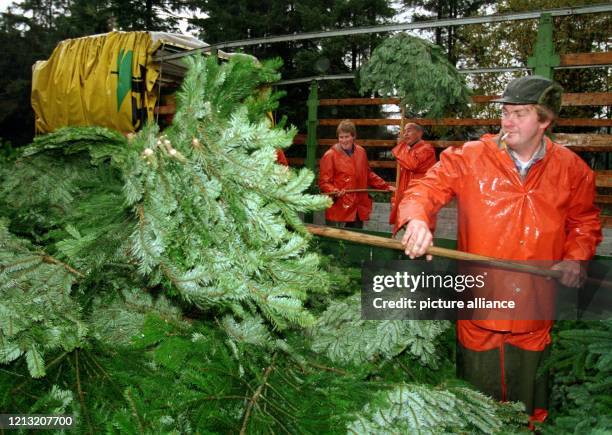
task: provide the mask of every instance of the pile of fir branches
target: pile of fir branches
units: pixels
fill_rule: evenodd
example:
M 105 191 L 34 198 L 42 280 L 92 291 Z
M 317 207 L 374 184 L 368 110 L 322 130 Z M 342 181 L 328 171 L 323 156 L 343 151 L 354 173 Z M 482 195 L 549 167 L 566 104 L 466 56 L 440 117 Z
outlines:
M 74 415 L 79 433 L 286 433 L 491 432 L 523 429 L 526 420 L 519 404 L 501 404 L 472 390 L 453 378 L 453 334 L 449 322 L 366 322 L 359 319 L 358 274 L 313 251 L 299 214 L 327 207 L 328 198 L 306 193 L 314 177 L 307 169 L 296 171 L 277 164 L 275 150 L 290 146 L 295 131 L 270 127 L 264 114 L 275 106 L 279 95 L 259 89 L 278 78 L 276 62 L 258 63 L 250 57 L 237 55 L 221 65 L 215 59 L 189 58 L 189 72 L 177 97 L 177 110 L 173 125 L 162 133 L 152 124 L 130 138 L 102 128 L 69 127 L 40 138 L 0 166 L 0 408 L 9 413 Z

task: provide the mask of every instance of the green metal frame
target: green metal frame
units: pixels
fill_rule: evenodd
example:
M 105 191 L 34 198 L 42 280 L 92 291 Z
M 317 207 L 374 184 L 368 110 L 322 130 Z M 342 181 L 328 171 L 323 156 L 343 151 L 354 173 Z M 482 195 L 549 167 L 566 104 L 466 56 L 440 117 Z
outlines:
M 534 74 L 553 79 L 554 67 L 560 66 L 560 56 L 555 53 L 553 38 L 553 20 L 551 14 L 546 13 L 541 15 L 538 30 L 537 38 L 533 56 L 529 56 L 527 65 L 534 70 Z
M 318 142 L 317 137 L 317 131 L 318 119 L 317 119 L 319 100 L 318 99 L 318 86 L 317 82 L 313 80 L 311 83 L 309 96 L 307 101 L 308 115 L 307 127 L 306 150 L 306 155 L 305 166 L 316 174 L 316 158 Z M 313 212 L 309 212 L 304 215 L 304 221 L 311 224 L 314 220 Z M 313 192 L 315 191 L 314 186 L 310 188 Z
M 310 87 L 310 91 L 307 103 L 308 112 L 307 133 L 306 146 L 307 144 L 306 163 L 306 167 L 314 172 L 316 168 L 317 136 L 317 129 L 318 121 L 317 117 L 319 100 L 318 99 L 318 85 L 316 81 L 312 81 Z

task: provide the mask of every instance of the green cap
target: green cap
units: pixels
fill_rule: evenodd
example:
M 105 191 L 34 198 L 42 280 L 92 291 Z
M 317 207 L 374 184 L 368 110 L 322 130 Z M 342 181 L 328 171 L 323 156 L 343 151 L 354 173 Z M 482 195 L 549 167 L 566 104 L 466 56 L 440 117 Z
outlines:
M 540 104 L 550 109 L 556 114 L 558 114 L 561 106 L 561 97 L 563 90 L 561 86 L 553 81 L 544 77 L 536 75 L 532 75 L 516 79 L 509 83 L 500 99 L 493 100 L 493 102 L 509 104 Z

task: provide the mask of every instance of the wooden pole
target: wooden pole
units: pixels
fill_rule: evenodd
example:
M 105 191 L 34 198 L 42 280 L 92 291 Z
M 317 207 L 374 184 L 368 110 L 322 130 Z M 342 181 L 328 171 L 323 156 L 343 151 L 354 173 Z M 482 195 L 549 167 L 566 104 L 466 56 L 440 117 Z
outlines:
M 431 246 L 427 250 L 427 254 L 453 259 L 474 261 L 491 266 L 523 272 L 546 277 L 554 278 L 558 279 L 562 276 L 562 272 L 557 270 L 543 269 L 518 262 L 498 259 L 440 247 Z M 309 232 L 315 235 L 359 243 L 396 250 L 404 251 L 404 247 L 399 240 L 334 228 L 323 226 L 307 224 L 306 227 Z
M 343 191 L 346 193 L 356 193 L 360 192 L 375 193 L 392 193 L 392 192 L 388 190 L 378 189 L 347 189 Z M 321 194 L 330 195 L 334 195 L 338 193 L 340 191 L 334 191 L 330 192 L 325 192 Z

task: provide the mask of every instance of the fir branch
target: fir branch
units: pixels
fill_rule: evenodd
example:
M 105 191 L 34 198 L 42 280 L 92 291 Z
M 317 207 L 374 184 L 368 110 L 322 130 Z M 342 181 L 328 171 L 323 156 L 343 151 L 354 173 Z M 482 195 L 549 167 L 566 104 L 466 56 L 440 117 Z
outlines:
M 65 269 L 69 272 L 81 278 L 85 276 L 84 274 L 73 268 L 67 264 L 60 261 L 56 259 L 49 255 L 44 254 L 40 254 L 42 255 L 42 261 L 46 263 L 58 265 L 62 266 Z
M 45 366 L 48 371 L 63 361 L 69 356 L 69 352 L 64 352 L 57 357 Z M 16 394 L 20 391 L 22 391 L 25 386 L 31 382 L 31 379 L 28 378 L 18 385 L 11 390 L 11 394 Z M 10 373 L 10 376 L 14 376 L 15 374 Z
M 209 401 L 224 400 L 240 400 L 246 402 L 250 399 L 248 396 L 232 395 L 227 395 L 223 396 L 217 396 L 199 397 L 195 400 L 205 400 Z
M 85 403 L 85 397 L 82 388 L 80 376 L 79 351 L 78 348 L 74 353 L 75 361 L 76 382 L 76 386 L 78 394 L 82 412 L 84 414 L 85 418 L 89 431 L 92 435 L 94 432 L 91 422 L 88 410 Z
M 134 400 L 132 394 L 130 387 L 124 393 L 124 397 L 125 397 L 130 407 L 131 414 L 138 423 L 138 429 L 140 434 L 146 434 L 144 424 L 139 413 Z
M 519 403 L 499 403 L 478 392 L 462 387 L 452 387 L 448 388 L 411 384 L 400 384 L 390 390 L 379 393 L 348 426 L 347 430 L 352 433 L 387 433 L 391 432 L 404 433 L 454 433 L 477 430 L 484 433 L 496 433 L 507 423 L 509 428 L 514 425 L 515 430 L 527 422 L 526 415 L 521 412 L 525 407 Z
M 40 377 L 45 375 L 44 355 L 60 348 L 69 351 L 81 345 L 87 335 L 87 329 L 80 315 L 80 307 L 70 295 L 73 277 L 65 266 L 49 260 L 52 258 L 22 239 L 17 238 L 9 232 L 5 221 L 0 221 L 0 300 L 0 362 L 8 363 L 17 359 L 24 353 L 31 376 Z
M 373 92 L 383 96 L 399 96 L 403 112 L 405 107 L 409 116 L 424 116 L 432 118 L 440 117 L 452 109 L 456 110 L 467 106 L 469 99 L 469 91 L 463 77 L 448 60 L 446 55 L 439 47 L 419 38 L 403 33 L 399 33 L 388 38 L 374 50 L 369 60 L 360 70 L 361 92 Z
M 309 362 L 308 364 L 313 367 L 318 369 L 327 371 L 339 374 L 344 376 L 348 375 L 348 372 L 343 370 L 332 367 L 328 367 L 323 365 L 317 364 L 313 362 Z
M 262 381 L 258 387 L 255 391 L 253 395 L 249 400 L 242 420 L 242 424 L 240 432 L 241 435 L 245 435 L 248 425 L 248 423 L 253 407 L 257 402 L 267 384 L 269 378 L 271 374 L 274 369 L 274 362 L 276 358 L 276 352 L 272 356 L 272 362 L 266 369 L 263 376 Z
M 361 320 L 360 295 L 356 294 L 342 301 L 332 302 L 320 317 L 310 331 L 313 338 L 312 347 L 314 351 L 323 353 L 334 362 L 345 364 L 360 364 L 374 361 L 379 358 L 388 360 L 397 356 L 406 351 L 423 364 L 435 367 L 437 363 L 436 349 L 434 343 L 436 338 L 451 326 L 449 321 L 385 321 L 373 322 Z
M 538 428 L 547 434 L 555 434 L 561 432 L 578 432 L 601 433 L 612 431 L 612 416 L 610 404 L 610 380 L 612 373 L 612 320 L 594 322 L 558 322 L 553 335 L 553 348 L 544 370 L 551 370 L 554 380 L 550 410 L 550 420 Z M 592 418 L 585 418 L 587 414 Z

